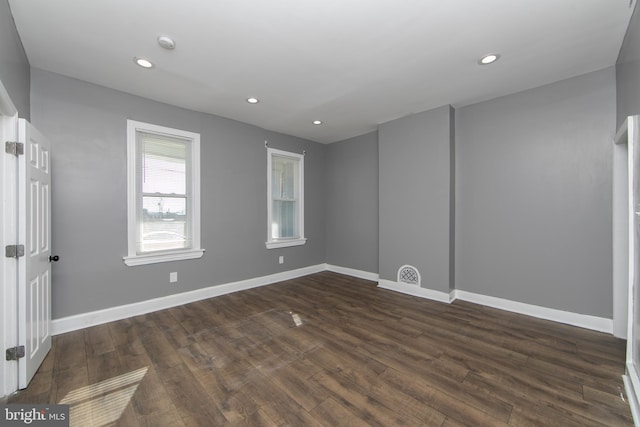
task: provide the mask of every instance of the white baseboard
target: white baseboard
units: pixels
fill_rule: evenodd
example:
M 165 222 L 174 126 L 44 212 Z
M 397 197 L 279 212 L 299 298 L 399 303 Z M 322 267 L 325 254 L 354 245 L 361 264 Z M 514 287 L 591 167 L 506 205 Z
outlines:
M 385 289 L 399 292 L 441 302 L 450 303 L 451 301 L 449 293 L 423 288 L 416 285 L 411 285 L 383 279 L 378 280 L 378 287 Z
M 51 324 L 52 335 L 56 335 L 106 323 L 156 311 L 181 305 L 205 299 L 275 283 L 315 273 L 327 270 L 325 263 L 317 265 L 241 281 L 209 287 L 139 302 L 71 316 L 53 320 Z
M 498 298 L 455 289 L 451 294 L 388 280 L 379 279 L 379 287 L 415 296 L 446 303 L 450 303 L 457 299 L 516 313 L 553 321 L 611 334 L 613 333 L 613 323 L 612 319 L 603 318 L 544 307 Z
M 638 404 L 638 400 L 635 395 L 633 387 L 631 384 L 631 381 L 627 375 L 622 376 L 625 389 L 625 393 L 627 397 L 630 408 L 634 422 L 634 426 L 640 426 L 640 408 Z
M 640 377 L 638 376 L 638 372 L 632 362 L 627 361 L 626 366 L 626 374 L 622 376 L 626 394 L 635 426 L 640 426 L 640 405 L 638 393 L 640 392 Z
M 610 319 L 576 313 L 518 302 L 469 292 L 460 290 L 455 290 L 453 300 L 458 299 L 516 313 L 527 315 L 538 318 L 576 326 L 588 329 L 613 334 L 613 321 Z
M 448 293 L 378 278 L 379 274 L 328 264 L 319 264 L 312 266 L 251 279 L 219 285 L 144 301 L 71 316 L 53 320 L 51 325 L 52 335 L 56 335 L 156 311 L 209 298 L 275 283 L 323 271 L 329 271 L 378 282 L 378 287 L 440 302 L 450 303 L 458 299 L 521 314 L 607 333 L 613 333 L 613 321 L 609 319 L 563 311 L 459 290 Z
M 372 281 L 378 281 L 379 277 L 378 273 L 372 273 L 360 270 L 344 267 L 337 266 L 329 264 L 326 264 L 326 270 L 337 273 Z

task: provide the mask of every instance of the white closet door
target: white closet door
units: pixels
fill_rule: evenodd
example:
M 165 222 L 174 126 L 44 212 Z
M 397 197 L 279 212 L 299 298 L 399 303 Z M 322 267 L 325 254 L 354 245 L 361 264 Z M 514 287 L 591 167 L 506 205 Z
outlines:
M 24 154 L 19 159 L 19 241 L 24 243 L 24 256 L 19 258 L 19 290 L 18 315 L 19 343 L 25 347 L 25 355 L 18 360 L 18 380 L 20 389 L 26 388 L 47 354 L 51 347 L 50 323 L 51 319 L 51 269 L 50 265 L 51 247 L 51 173 L 50 166 L 51 158 L 50 143 L 27 121 L 19 119 L 19 139 L 24 145 Z

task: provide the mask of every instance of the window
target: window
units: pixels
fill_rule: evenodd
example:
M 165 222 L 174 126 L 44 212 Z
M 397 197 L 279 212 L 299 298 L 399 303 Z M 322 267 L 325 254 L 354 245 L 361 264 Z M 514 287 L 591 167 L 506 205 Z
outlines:
M 123 259 L 128 266 L 186 259 L 198 258 L 203 255 L 204 250 L 200 248 L 200 209 L 199 134 L 135 121 L 127 120 L 128 171 L 128 256 Z
M 303 245 L 307 242 L 304 233 L 304 156 L 274 149 L 268 148 L 268 174 L 267 178 L 268 188 L 268 239 L 265 246 L 270 249 L 291 246 Z

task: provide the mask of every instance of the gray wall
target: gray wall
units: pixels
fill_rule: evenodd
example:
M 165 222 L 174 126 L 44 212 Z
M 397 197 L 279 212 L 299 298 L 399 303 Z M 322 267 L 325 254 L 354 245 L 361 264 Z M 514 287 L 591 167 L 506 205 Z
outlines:
M 30 66 L 20 39 L 15 26 L 7 0 L 0 0 L 0 80 L 7 91 L 19 112 L 19 116 L 30 120 Z
M 436 109 L 402 118 L 380 125 L 379 130 L 379 270 L 380 278 L 395 281 L 398 269 L 405 264 L 409 264 L 421 271 L 422 287 L 449 293 L 451 284 L 450 265 L 450 249 L 451 217 L 450 213 L 452 136 L 451 131 L 452 110 L 448 105 Z
M 257 277 L 325 262 L 325 145 L 275 133 L 242 123 L 163 104 L 33 68 L 31 87 L 32 122 L 52 140 L 53 218 L 53 253 L 60 255 L 60 261 L 53 266 L 53 319 L 210 286 Z M 126 119 L 132 119 L 201 133 L 202 244 L 206 251 L 202 259 L 131 267 L 125 266 L 121 258 L 127 254 L 126 205 Z M 300 153 L 305 149 L 305 230 L 308 240 L 305 246 L 266 250 L 265 245 L 267 229 L 266 158 L 265 139 L 271 147 Z M 178 271 L 178 284 L 168 284 L 170 271 Z M 278 255 L 285 255 L 285 264 L 278 265 Z
M 607 318 L 612 318 L 612 168 L 612 139 L 615 129 L 615 70 L 611 68 L 459 109 L 457 113 L 457 150 L 456 269 L 457 289 L 552 308 Z
M 636 3 L 635 9 L 630 22 L 618 59 L 616 67 L 617 89 L 617 124 L 620 125 L 628 115 L 633 115 L 640 114 L 640 9 Z
M 326 263 L 373 273 L 378 273 L 378 131 L 328 145 L 326 163 L 326 183 L 327 203 L 325 212 L 326 218 Z
M 33 113 L 32 122 L 52 140 L 54 192 L 53 216 L 54 250 L 62 259 L 54 267 L 53 318 L 57 318 L 322 263 L 379 273 L 382 279 L 394 280 L 398 267 L 406 263 L 419 267 L 425 287 L 446 292 L 453 288 L 558 309 L 611 318 L 611 140 L 615 127 L 615 80 L 617 76 L 618 122 L 628 114 L 640 113 L 640 89 L 638 15 L 636 10 L 616 67 L 460 109 L 455 117 L 448 106 L 385 123 L 375 132 L 327 146 L 268 131 L 242 123 L 166 105 L 36 69 L 30 70 L 5 0 L 0 0 L 0 77 L 24 118 Z M 199 132 L 202 136 L 202 243 L 207 251 L 202 259 L 127 268 L 121 260 L 126 253 L 126 118 Z M 299 152 L 306 150 L 306 228 L 308 243 L 302 247 L 268 250 L 263 246 L 266 236 L 266 138 L 272 147 Z M 178 271 L 178 285 L 168 285 L 168 272 Z M 278 265 L 278 255 L 285 255 L 285 265 Z

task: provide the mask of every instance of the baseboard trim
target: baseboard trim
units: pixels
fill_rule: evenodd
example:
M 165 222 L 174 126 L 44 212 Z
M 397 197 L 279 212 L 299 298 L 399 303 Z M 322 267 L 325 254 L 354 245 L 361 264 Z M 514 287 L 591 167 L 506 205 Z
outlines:
M 52 335 L 56 335 L 106 323 L 169 308 L 218 296 L 284 281 L 327 270 L 325 263 L 293 270 L 274 274 L 251 279 L 214 286 L 139 302 L 56 319 L 51 321 L 51 329 Z
M 516 313 L 527 315 L 538 318 L 557 322 L 592 330 L 613 334 L 613 320 L 594 316 L 581 314 L 524 303 L 495 297 L 478 294 L 460 290 L 453 291 L 453 300 L 458 299 Z
M 622 377 L 625 389 L 625 393 L 627 397 L 635 427 L 636 426 L 640 426 L 640 408 L 634 392 L 633 386 L 631 384 L 631 380 L 627 375 L 623 375 Z
M 638 399 L 638 394 L 640 383 L 637 370 L 636 370 L 632 362 L 626 362 L 626 374 L 622 376 L 623 381 L 627 398 L 634 422 L 634 426 L 640 426 L 640 403 Z
M 372 281 L 378 281 L 379 277 L 378 273 L 373 273 L 355 269 L 328 264 L 326 264 L 326 270 L 329 271 L 354 277 Z
M 414 296 L 446 303 L 450 303 L 457 299 L 512 312 L 611 334 L 613 333 L 613 320 L 564 311 L 458 290 L 448 293 L 378 278 L 378 274 L 355 269 L 327 264 L 316 265 L 246 280 L 229 283 L 134 303 L 56 319 L 51 322 L 52 335 L 56 335 L 156 311 L 231 293 L 267 285 L 324 271 L 329 271 L 378 282 L 378 287 Z
M 514 301 L 458 290 L 447 293 L 383 279 L 379 279 L 378 287 L 440 302 L 450 303 L 457 299 L 507 311 L 588 329 L 606 333 L 613 334 L 613 320 L 594 316 L 581 314 Z
M 380 279 L 378 282 L 378 287 L 410 295 L 446 303 L 450 303 L 451 302 L 449 293 L 424 288 L 414 285 L 405 284 L 384 279 Z

